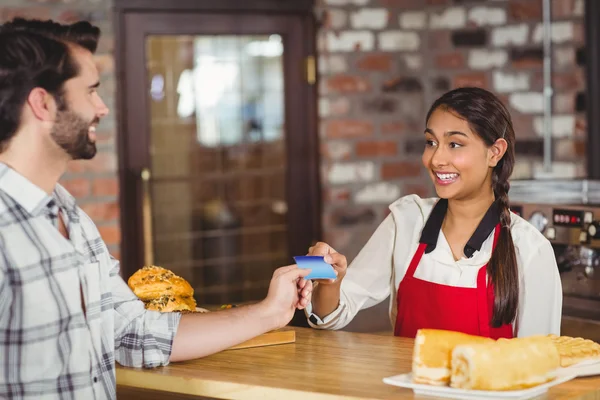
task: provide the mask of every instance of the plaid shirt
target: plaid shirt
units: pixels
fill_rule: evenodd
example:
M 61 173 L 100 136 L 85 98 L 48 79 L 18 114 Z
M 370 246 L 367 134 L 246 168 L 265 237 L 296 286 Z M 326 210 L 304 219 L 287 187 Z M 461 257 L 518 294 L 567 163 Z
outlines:
M 93 222 L 76 204 L 74 198 L 59 184 L 51 196 L 10 168 L 0 162 L 0 398 L 23 399 L 116 399 L 115 360 L 125 366 L 154 367 L 168 364 L 173 340 L 179 321 L 179 313 L 148 312 L 119 275 L 119 262 L 110 256 L 107 248 Z M 70 239 L 66 240 L 56 228 L 60 209 Z M 85 314 L 82 305 L 82 295 L 85 306 Z

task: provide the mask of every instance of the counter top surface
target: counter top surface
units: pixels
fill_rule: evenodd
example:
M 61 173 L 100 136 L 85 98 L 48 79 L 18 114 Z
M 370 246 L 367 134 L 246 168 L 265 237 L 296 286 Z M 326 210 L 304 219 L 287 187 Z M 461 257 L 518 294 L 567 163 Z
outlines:
M 414 340 L 400 337 L 333 331 L 323 331 L 305 328 L 289 327 L 296 331 L 296 343 L 227 351 L 197 360 L 171 364 L 163 368 L 149 369 L 117 368 L 117 381 L 119 386 L 174 392 L 182 394 L 219 398 L 242 399 L 334 399 L 414 399 L 412 390 L 387 385 L 381 381 L 385 377 L 410 372 Z M 551 388 L 546 399 L 600 399 L 600 376 L 576 379 Z

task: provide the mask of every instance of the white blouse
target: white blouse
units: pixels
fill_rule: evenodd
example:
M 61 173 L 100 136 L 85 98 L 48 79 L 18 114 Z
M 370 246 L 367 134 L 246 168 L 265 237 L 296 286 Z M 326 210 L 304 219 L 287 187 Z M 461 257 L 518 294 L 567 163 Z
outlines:
M 306 308 L 305 313 L 318 323 L 308 322 L 312 327 L 322 329 L 340 329 L 347 325 L 360 310 L 374 306 L 384 300 L 391 294 L 389 310 L 392 328 L 395 324 L 397 312 L 396 299 L 398 287 L 418 246 L 422 228 L 438 198 L 422 199 L 415 195 L 408 195 L 389 205 L 391 212 L 380 225 L 350 265 L 341 286 L 340 302 L 338 308 L 322 320 L 312 313 L 312 303 Z M 514 241 L 520 277 L 520 288 L 519 305 L 514 325 L 514 335 L 520 337 L 538 334 L 559 334 L 562 314 L 562 287 L 553 249 L 550 243 L 539 231 L 523 218 L 511 213 L 511 233 Z M 444 234 L 440 231 L 437 245 L 433 251 L 423 256 L 415 272 L 415 277 L 440 284 L 472 288 L 476 287 L 478 270 L 490 260 L 493 242 L 493 231 L 483 243 L 480 251 L 476 251 L 471 258 L 464 257 L 456 262 Z

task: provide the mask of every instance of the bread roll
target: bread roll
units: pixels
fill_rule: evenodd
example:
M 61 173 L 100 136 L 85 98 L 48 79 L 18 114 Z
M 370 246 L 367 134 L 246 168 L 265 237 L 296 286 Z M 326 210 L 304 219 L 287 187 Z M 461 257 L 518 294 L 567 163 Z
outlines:
M 186 311 L 194 312 L 196 308 L 196 303 L 193 297 L 183 297 L 170 295 L 166 294 L 158 298 L 146 301 L 145 300 L 146 309 L 151 310 L 163 312 Z
M 184 279 L 176 275 L 172 271 L 156 266 L 145 266 L 133 274 L 128 281 L 129 286 L 137 297 L 144 301 L 159 299 L 164 295 L 171 295 L 179 297 L 192 297 L 194 293 L 190 284 Z
M 493 342 L 493 339 L 470 335 L 464 333 L 452 331 L 429 329 L 419 329 L 416 334 L 414 352 L 413 350 L 412 370 L 413 382 L 440 386 L 449 385 L 451 374 L 451 361 L 452 351 L 456 345 L 468 343 L 484 343 Z
M 465 344 L 457 345 L 452 352 L 451 368 L 452 372 L 450 386 L 462 389 L 501 391 L 523 389 L 536 386 L 553 380 L 560 365 L 560 357 L 556 347 L 548 336 L 532 336 L 532 337 L 509 339 L 500 339 L 494 342 Z

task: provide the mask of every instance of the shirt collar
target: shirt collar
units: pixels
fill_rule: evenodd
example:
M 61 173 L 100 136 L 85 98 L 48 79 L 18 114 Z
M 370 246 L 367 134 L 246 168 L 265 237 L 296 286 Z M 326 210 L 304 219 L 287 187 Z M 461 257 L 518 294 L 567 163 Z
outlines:
M 57 184 L 51 196 L 19 173 L 5 164 L 0 162 L 0 190 L 4 192 L 9 196 L 27 212 L 34 216 L 41 215 L 47 207 L 53 207 L 55 203 L 70 213 L 76 208 L 76 201 L 61 185 Z
M 500 215 L 497 202 L 493 202 L 470 239 L 464 247 L 464 255 L 470 259 L 476 251 L 480 251 L 483 243 L 494 230 L 500 219 Z M 425 252 L 429 253 L 433 251 L 437 244 L 441 227 L 447 211 L 448 203 L 447 199 L 440 199 L 435 205 L 422 231 L 420 242 L 427 244 Z

